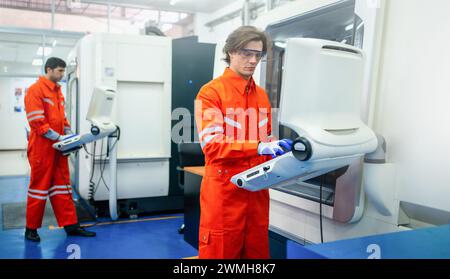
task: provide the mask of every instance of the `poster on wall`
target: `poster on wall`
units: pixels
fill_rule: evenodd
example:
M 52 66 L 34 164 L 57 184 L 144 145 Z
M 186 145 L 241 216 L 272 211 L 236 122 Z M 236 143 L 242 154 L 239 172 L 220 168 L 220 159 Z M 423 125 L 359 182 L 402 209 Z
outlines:
M 16 113 L 20 113 L 24 111 L 24 107 L 23 103 L 24 95 L 23 88 L 19 87 L 16 87 L 14 91 L 14 100 L 13 111 Z
M 11 97 L 11 112 L 16 115 L 24 114 L 25 110 L 25 106 L 24 101 L 26 95 L 29 87 L 37 80 L 33 78 L 16 78 L 11 80 L 12 81 L 10 89 L 12 93 Z

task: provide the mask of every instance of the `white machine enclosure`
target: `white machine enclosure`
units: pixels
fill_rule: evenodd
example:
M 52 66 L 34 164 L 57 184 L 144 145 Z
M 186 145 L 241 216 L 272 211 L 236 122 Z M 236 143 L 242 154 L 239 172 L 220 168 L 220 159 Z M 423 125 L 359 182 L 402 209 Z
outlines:
M 252 191 L 278 186 L 282 183 L 289 183 L 289 180 L 296 179 L 298 183 L 351 164 L 365 154 L 375 151 L 377 144 L 375 133 L 360 120 L 360 105 L 364 67 L 364 55 L 361 50 L 340 43 L 316 39 L 298 38 L 291 38 L 287 43 L 281 94 L 280 115 L 280 123 L 294 130 L 302 139 L 294 142 L 294 151 L 241 173 L 232 177 L 231 181 L 239 187 Z M 300 158 L 294 153 L 303 153 Z
M 365 58 L 362 50 L 340 43 L 316 39 L 298 38 L 291 38 L 287 43 L 282 86 L 279 120 L 281 124 L 290 128 L 303 137 L 309 139 L 313 150 L 311 160 L 340 157 L 356 154 L 361 155 L 375 151 L 377 144 L 374 132 L 361 121 L 361 100 L 363 88 L 364 62 Z
M 120 129 L 120 139 L 117 144 L 117 199 L 141 198 L 167 196 L 169 187 L 169 169 L 171 130 L 171 39 L 166 37 L 113 34 L 90 34 L 80 40 L 70 54 L 68 60 L 68 95 L 70 122 L 80 135 L 90 132 L 91 123 L 84 118 L 88 115 L 89 101 L 95 87 L 109 88 L 117 93 L 111 119 Z M 72 160 L 74 164 L 74 179 L 81 196 L 86 199 L 93 198 L 97 201 L 108 200 L 109 195 L 107 187 L 102 181 L 109 181 L 109 168 L 103 166 L 103 180 L 101 176 L 100 164 L 109 162 L 96 158 L 94 175 L 91 179 L 92 165 L 92 157 L 82 149 Z M 106 154 L 107 142 L 96 142 L 96 155 Z M 92 142 L 86 147 L 89 153 L 94 151 Z M 95 186 L 90 185 L 90 181 L 94 182 Z

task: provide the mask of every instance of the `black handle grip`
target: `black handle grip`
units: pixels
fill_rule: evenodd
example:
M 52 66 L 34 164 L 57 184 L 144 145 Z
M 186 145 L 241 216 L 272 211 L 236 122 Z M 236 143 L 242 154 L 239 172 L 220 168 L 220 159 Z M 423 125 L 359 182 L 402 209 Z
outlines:
M 292 150 L 294 157 L 300 161 L 308 161 L 312 156 L 312 147 L 310 143 L 306 138 L 300 137 L 293 142 L 293 150 Z M 297 144 L 297 149 L 296 147 Z

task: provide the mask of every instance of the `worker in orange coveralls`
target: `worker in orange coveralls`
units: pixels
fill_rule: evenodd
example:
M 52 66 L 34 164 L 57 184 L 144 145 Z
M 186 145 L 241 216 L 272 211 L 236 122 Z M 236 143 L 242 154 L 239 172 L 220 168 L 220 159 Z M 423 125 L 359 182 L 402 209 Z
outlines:
M 53 143 L 68 138 L 72 134 L 70 126 L 65 116 L 64 99 L 59 82 L 63 78 L 66 65 L 64 61 L 58 58 L 53 57 L 48 59 L 45 65 L 45 76 L 41 76 L 38 81 L 29 88 L 25 98 L 25 107 L 29 124 L 31 128 L 28 145 L 28 158 L 31 169 L 31 175 L 27 201 L 25 239 L 35 242 L 41 241 L 36 229 L 41 227 L 47 198 L 50 199 L 59 226 L 64 227 L 67 235 L 94 237 L 95 233 L 84 230 L 78 223 L 76 212 L 72 196 L 68 163 L 68 159 L 52 147 Z
M 224 258 L 229 259 L 252 258 L 269 259 L 268 227 L 269 223 L 269 190 L 252 192 L 239 188 L 229 181 L 232 176 L 262 163 L 292 149 L 292 140 L 276 140 L 271 135 L 271 106 L 266 92 L 254 82 L 252 76 L 259 62 L 267 50 L 267 39 L 265 34 L 254 27 L 243 26 L 231 33 L 227 39 L 224 49 L 225 60 L 229 66 L 219 78 L 215 79 L 203 86 L 197 96 L 195 106 L 195 117 L 201 146 L 205 156 L 205 175 L 202 181 L 200 199 L 201 212 L 199 234 L 199 258 Z

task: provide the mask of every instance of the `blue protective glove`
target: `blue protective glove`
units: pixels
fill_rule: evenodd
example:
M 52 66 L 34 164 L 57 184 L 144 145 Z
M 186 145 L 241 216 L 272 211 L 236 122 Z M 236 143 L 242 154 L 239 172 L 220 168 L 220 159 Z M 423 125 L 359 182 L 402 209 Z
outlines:
M 273 159 L 274 158 L 292 150 L 293 142 L 292 140 L 288 139 L 281 139 L 283 140 L 279 140 L 270 142 L 260 142 L 258 146 L 258 154 L 261 155 L 271 155 Z
M 62 141 L 73 136 L 76 136 L 76 134 L 70 133 L 71 134 L 61 135 L 50 128 L 47 133 L 43 135 L 45 137 L 53 141 L 58 141 L 56 142 Z
M 60 136 L 61 137 L 59 133 L 55 132 L 54 130 L 50 128 L 47 133 L 46 132 L 43 136 L 53 141 L 59 141 Z

